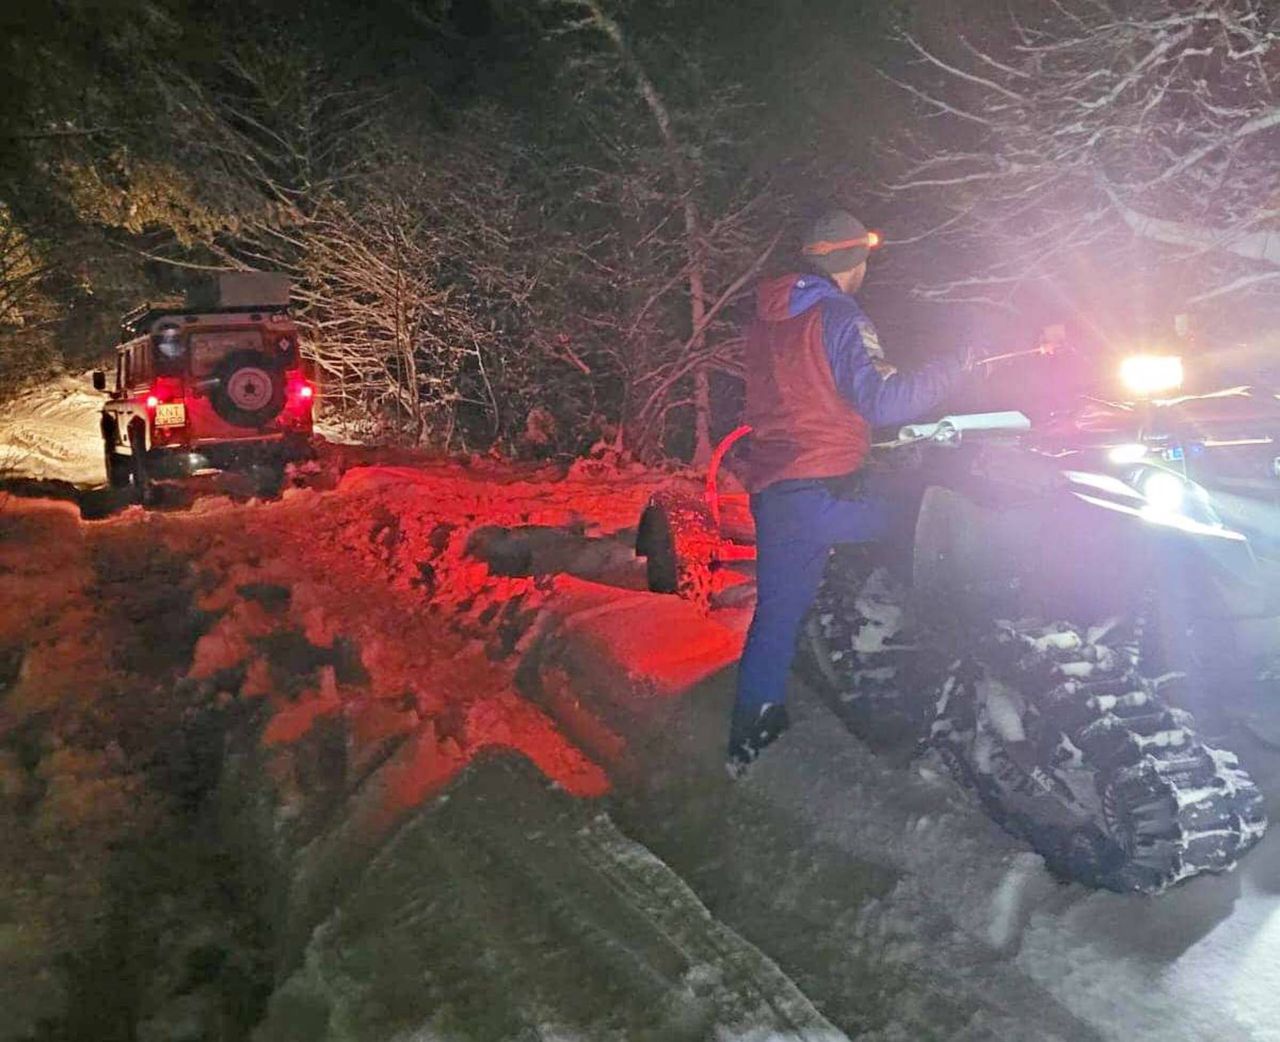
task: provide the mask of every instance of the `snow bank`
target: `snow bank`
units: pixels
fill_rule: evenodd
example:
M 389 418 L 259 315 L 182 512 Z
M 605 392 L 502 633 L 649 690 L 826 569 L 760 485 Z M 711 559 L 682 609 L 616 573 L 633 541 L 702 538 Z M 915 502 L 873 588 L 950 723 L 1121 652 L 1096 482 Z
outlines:
M 104 396 L 92 390 L 89 373 L 76 376 L 65 375 L 44 381 L 36 387 L 0 405 L 0 474 L 15 476 L 61 480 L 79 484 L 94 484 L 104 480 L 99 418 Z
M 606 774 L 512 685 L 522 637 L 564 571 L 634 580 L 635 556 L 608 533 L 633 523 L 647 488 L 604 489 L 599 477 L 557 485 L 512 481 L 500 492 L 468 468 L 441 463 L 433 476 L 393 467 L 356 468 L 328 495 L 302 490 L 278 503 L 236 508 L 218 502 L 202 513 L 150 516 L 155 535 L 185 550 L 203 577 L 198 605 L 210 622 L 194 647 L 185 681 L 212 703 L 240 706 L 253 727 L 232 733 L 223 772 L 224 800 L 233 807 L 246 844 L 269 853 L 274 886 L 283 895 L 278 944 L 281 979 L 259 1038 L 512 1037 L 534 1031 L 582 1039 L 679 1038 L 843 1039 L 775 964 L 712 915 L 666 865 L 623 836 L 592 802 L 609 788 Z M 589 520 L 582 506 L 614 499 Z M 133 520 L 103 523 L 120 530 Z

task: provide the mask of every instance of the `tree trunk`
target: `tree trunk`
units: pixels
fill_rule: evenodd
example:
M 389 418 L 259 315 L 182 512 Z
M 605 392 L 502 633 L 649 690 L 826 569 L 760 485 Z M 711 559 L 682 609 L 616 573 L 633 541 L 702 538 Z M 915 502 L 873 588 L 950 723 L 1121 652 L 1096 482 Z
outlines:
M 395 195 L 392 202 L 392 224 L 390 231 L 393 243 L 395 271 L 395 337 L 396 349 L 402 360 L 403 374 L 412 405 L 411 419 L 413 424 L 415 446 L 422 443 L 424 432 L 424 421 L 418 377 L 415 351 L 412 339 L 408 334 L 407 307 L 403 285 L 403 267 L 400 248 L 401 225 L 400 216 L 400 199 Z
M 690 303 L 691 350 L 698 353 L 704 346 L 705 289 L 704 284 L 705 264 L 702 251 L 700 215 L 693 192 L 693 180 L 680 148 L 669 112 L 655 85 L 629 47 L 619 25 L 603 8 L 598 0 L 578 0 L 589 13 L 591 22 L 613 45 L 623 66 L 635 81 L 637 89 L 655 121 L 682 198 Z M 709 377 L 705 366 L 698 366 L 694 373 L 695 437 L 693 461 L 696 466 L 705 466 L 711 458 Z
M 686 188 L 685 215 L 686 237 L 688 254 L 692 341 L 689 349 L 698 354 L 705 346 L 705 318 L 704 273 L 698 215 L 690 190 Z M 701 469 L 709 464 L 711 455 L 710 424 L 711 405 L 708 367 L 704 363 L 694 370 L 694 442 L 693 465 Z

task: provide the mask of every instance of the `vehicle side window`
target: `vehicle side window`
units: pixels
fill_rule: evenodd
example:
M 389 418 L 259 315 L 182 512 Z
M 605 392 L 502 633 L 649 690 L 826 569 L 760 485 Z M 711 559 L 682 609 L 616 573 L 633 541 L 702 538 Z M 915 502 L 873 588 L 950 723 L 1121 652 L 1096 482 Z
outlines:
M 152 376 L 148 347 L 150 346 L 148 342 L 135 342 L 127 347 L 124 352 L 124 376 L 125 386 L 132 390 L 142 387 L 149 383 Z
M 139 342 L 134 348 L 135 356 L 135 379 L 140 384 L 149 384 L 154 376 L 153 371 L 150 340 Z

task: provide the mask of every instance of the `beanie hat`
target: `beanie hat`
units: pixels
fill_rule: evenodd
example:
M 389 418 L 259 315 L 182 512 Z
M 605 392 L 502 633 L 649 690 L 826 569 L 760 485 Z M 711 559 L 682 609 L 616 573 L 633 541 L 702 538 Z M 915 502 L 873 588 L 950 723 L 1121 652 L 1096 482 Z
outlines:
M 880 233 L 867 230 L 861 222 L 844 209 L 828 210 L 809 224 L 804 233 L 802 241 L 802 255 L 811 265 L 829 274 L 836 274 L 852 270 L 866 260 L 871 250 L 881 244 Z

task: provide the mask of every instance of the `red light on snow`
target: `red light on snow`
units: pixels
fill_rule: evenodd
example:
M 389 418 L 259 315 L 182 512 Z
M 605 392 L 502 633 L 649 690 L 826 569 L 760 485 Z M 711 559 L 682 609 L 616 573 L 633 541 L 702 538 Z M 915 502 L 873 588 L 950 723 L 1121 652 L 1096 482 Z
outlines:
M 155 409 L 160 403 L 159 399 L 156 395 L 152 394 L 146 398 L 146 406 L 150 409 Z

